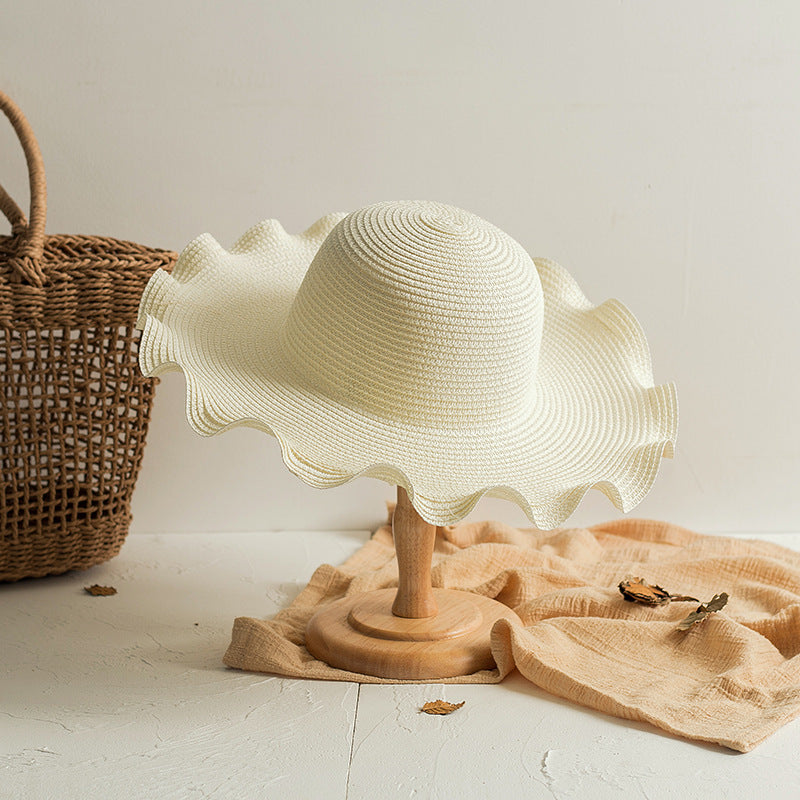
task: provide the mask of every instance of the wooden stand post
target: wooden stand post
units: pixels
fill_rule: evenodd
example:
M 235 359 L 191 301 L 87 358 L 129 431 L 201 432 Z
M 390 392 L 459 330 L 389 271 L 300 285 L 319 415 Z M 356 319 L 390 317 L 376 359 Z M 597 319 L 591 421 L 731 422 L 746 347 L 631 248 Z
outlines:
M 438 610 L 431 582 L 431 566 L 436 534 L 436 527 L 425 521 L 414 508 L 405 489 L 397 486 L 397 502 L 392 521 L 393 535 L 399 570 L 398 591 L 391 610 L 397 616 L 407 618 L 425 618 L 435 616 Z
M 437 527 L 422 519 L 411 503 L 405 489 L 398 487 L 398 500 L 393 519 L 393 534 L 399 569 L 398 588 L 379 590 L 335 601 L 316 613 L 306 628 L 306 647 L 316 658 L 342 670 L 396 680 L 428 680 L 465 675 L 495 666 L 490 647 L 490 632 L 495 622 L 501 618 L 520 624 L 520 620 L 510 608 L 492 599 L 468 592 L 431 588 L 431 565 Z

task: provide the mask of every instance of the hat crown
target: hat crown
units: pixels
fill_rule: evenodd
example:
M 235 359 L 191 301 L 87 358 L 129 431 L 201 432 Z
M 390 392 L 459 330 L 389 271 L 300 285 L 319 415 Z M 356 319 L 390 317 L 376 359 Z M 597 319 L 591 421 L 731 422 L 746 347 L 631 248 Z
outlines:
M 544 309 L 541 283 L 533 260 L 514 239 L 476 215 L 448 205 L 424 201 L 378 203 L 347 215 L 327 236 L 310 265 L 283 327 L 280 344 L 298 380 L 334 401 L 367 414 L 398 419 L 419 426 L 487 428 L 529 414 L 533 405 Z

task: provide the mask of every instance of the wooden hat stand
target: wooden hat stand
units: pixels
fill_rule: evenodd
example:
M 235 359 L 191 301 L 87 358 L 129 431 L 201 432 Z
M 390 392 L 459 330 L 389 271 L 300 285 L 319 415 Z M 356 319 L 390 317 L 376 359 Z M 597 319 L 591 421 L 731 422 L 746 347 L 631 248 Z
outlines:
M 437 527 L 427 523 L 414 508 L 405 489 L 397 487 L 397 503 L 391 524 L 399 570 L 398 589 L 383 589 L 341 599 L 323 608 L 312 617 L 306 629 L 306 647 L 313 656 L 338 669 L 395 680 L 432 680 L 460 676 L 495 667 L 490 646 L 490 632 L 496 620 L 503 619 L 522 624 L 513 610 L 499 602 L 473 593 L 447 589 L 434 589 L 431 584 L 431 567 Z

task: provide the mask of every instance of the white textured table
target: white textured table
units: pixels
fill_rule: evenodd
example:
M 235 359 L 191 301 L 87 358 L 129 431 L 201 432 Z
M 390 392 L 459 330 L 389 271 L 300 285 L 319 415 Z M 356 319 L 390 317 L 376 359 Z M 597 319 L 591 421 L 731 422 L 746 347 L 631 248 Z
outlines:
M 683 741 L 646 726 L 607 717 L 550 697 L 514 673 L 500 685 L 444 686 L 374 686 L 292 680 L 225 669 L 221 662 L 235 615 L 268 616 L 291 601 L 320 562 L 340 563 L 367 539 L 367 532 L 140 535 L 129 537 L 121 555 L 108 564 L 67 576 L 0 586 L 0 797 L 18 800 L 236 798 L 346 798 L 350 800 L 396 798 L 651 798 L 661 800 L 696 798 L 800 798 L 800 721 L 790 724 L 746 756 Z M 423 702 L 440 698 L 467 704 L 452 716 L 436 717 L 417 713 Z M 95 582 L 117 587 L 116 597 L 90 597 L 82 588 Z M 800 550 L 800 534 L 780 534 L 765 538 Z

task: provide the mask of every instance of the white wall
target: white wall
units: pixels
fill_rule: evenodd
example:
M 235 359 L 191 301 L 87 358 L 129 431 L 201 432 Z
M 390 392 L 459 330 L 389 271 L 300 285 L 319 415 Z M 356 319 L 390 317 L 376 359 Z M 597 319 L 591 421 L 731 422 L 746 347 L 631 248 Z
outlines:
M 649 336 L 658 380 L 677 381 L 682 413 L 677 457 L 665 463 L 651 495 L 633 512 L 709 531 L 800 530 L 800 455 L 798 327 L 800 213 L 800 5 L 795 2 L 500 2 L 193 2 L 72 0 L 68 3 L 0 1 L 0 82 L 27 112 L 40 139 L 49 177 L 49 231 L 101 233 L 177 249 L 205 230 L 227 245 L 261 218 L 275 217 L 296 232 L 331 210 L 350 210 L 380 199 L 434 198 L 470 209 L 505 229 L 533 254 L 555 258 L 571 270 L 593 302 L 617 295 L 637 314 Z M 194 435 L 183 418 L 183 377 L 171 374 L 161 383 L 146 457 L 134 501 L 135 531 L 366 527 L 379 520 L 391 487 L 365 479 L 325 492 L 310 489 L 284 469 L 274 440 L 243 428 L 210 440 Z M 23 201 L 24 175 L 10 132 L 0 132 L 0 178 Z M 618 516 L 598 493 L 571 518 L 579 524 Z M 525 524 L 522 512 L 506 503 L 484 500 L 474 514 Z

